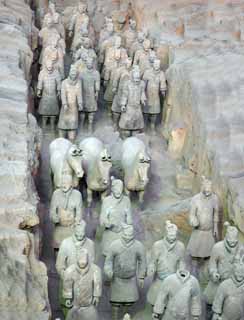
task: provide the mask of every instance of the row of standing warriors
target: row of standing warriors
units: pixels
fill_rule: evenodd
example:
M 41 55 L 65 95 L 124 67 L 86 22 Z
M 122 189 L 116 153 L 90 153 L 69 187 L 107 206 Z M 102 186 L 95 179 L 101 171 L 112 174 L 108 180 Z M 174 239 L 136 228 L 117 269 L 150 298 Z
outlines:
M 111 179 L 111 194 L 103 199 L 100 217 L 100 227 L 102 231 L 101 249 L 105 260 L 103 268 L 103 272 L 96 264 L 99 252 L 95 252 L 94 242 L 86 236 L 86 224 L 83 219 L 83 209 L 81 196 L 77 190 L 73 190 L 69 178 L 65 176 L 61 189 L 56 191 L 56 195 L 52 200 L 50 212 L 51 219 L 55 225 L 55 241 L 60 240 L 60 247 L 57 256 L 56 267 L 61 280 L 62 296 L 62 302 L 68 310 L 67 319 L 77 320 L 82 319 L 99 319 L 96 308 L 102 295 L 102 278 L 110 287 L 110 301 L 112 308 L 112 319 L 119 319 L 120 309 L 125 315 L 129 307 L 139 300 L 140 290 L 143 286 L 146 277 L 151 277 L 152 281 L 147 296 L 147 301 L 152 307 L 152 318 L 167 320 L 193 320 L 201 319 L 202 311 L 202 301 L 203 295 L 207 303 L 212 309 L 212 320 L 243 320 L 244 286 L 244 268 L 243 249 L 239 240 L 237 228 L 225 222 L 226 229 L 225 238 L 221 241 L 216 241 L 219 210 L 217 197 L 212 191 L 211 184 L 208 180 L 204 181 L 201 192 L 192 198 L 189 216 L 189 222 L 193 229 L 187 249 L 178 238 L 178 227 L 167 220 L 165 226 L 165 236 L 154 243 L 148 255 L 142 243 L 136 239 L 133 223 L 133 214 L 129 197 L 124 194 L 123 182 L 118 179 Z M 186 257 L 189 253 L 194 260 L 210 258 L 208 263 L 209 281 L 206 288 L 202 294 L 197 278 L 190 273 L 186 265 Z M 124 319 L 129 319 L 127 314 Z
M 37 88 L 37 97 L 40 98 L 38 112 L 42 119 L 42 126 L 45 127 L 49 119 L 53 129 L 55 125 L 57 116 L 60 137 L 67 137 L 71 140 L 75 140 L 80 118 L 81 126 L 85 125 L 86 117 L 88 124 L 88 130 L 92 133 L 95 115 L 98 109 L 98 98 L 102 81 L 104 92 L 104 99 L 107 105 L 108 113 L 112 117 L 115 129 L 120 129 L 123 136 L 127 137 L 144 129 L 145 118 L 154 132 L 157 118 L 161 111 L 162 100 L 166 92 L 166 82 L 164 73 L 161 69 L 159 60 L 146 33 L 136 30 L 136 22 L 130 18 L 127 29 L 119 32 L 115 30 L 112 18 L 106 18 L 104 26 L 100 33 L 99 41 L 95 40 L 93 27 L 87 12 L 87 5 L 80 2 L 77 9 L 72 17 L 66 31 L 62 23 L 60 16 L 56 11 L 54 3 L 50 3 L 48 12 L 45 17 L 42 28 L 39 33 L 39 40 L 41 51 L 39 62 L 41 66 L 41 70 L 39 74 Z M 65 79 L 65 66 L 64 62 L 68 55 L 73 59 L 67 79 Z M 70 50 L 66 56 L 66 38 L 71 41 Z
M 111 194 L 103 197 L 100 215 L 100 228 L 102 232 L 101 249 L 105 259 L 103 271 L 95 264 L 99 253 L 95 251 L 94 242 L 86 237 L 86 224 L 84 220 L 82 195 L 77 188 L 80 178 L 85 175 L 89 205 L 92 199 L 92 191 L 106 192 L 110 186 L 109 172 L 111 167 L 111 157 L 98 139 L 88 138 L 80 142 L 79 148 L 61 137 L 50 144 L 50 162 L 55 190 L 52 197 L 50 209 L 50 217 L 55 226 L 54 231 L 54 248 L 58 250 L 56 265 L 61 280 L 62 302 L 69 309 L 67 320 L 90 319 L 98 319 L 97 306 L 102 294 L 102 278 L 110 284 L 110 301 L 112 308 L 112 319 L 118 319 L 121 308 L 124 312 L 139 299 L 139 292 L 147 276 L 154 278 L 147 294 L 147 300 L 152 306 L 152 317 L 166 320 L 191 319 L 201 319 L 201 292 L 198 280 L 187 270 L 185 259 L 187 250 L 194 261 L 209 258 L 209 282 L 204 292 L 207 304 L 212 306 L 213 320 L 240 320 L 243 316 L 244 264 L 241 247 L 238 240 L 238 230 L 228 224 L 224 240 L 217 242 L 219 218 L 218 200 L 212 190 L 210 181 L 204 181 L 202 191 L 192 198 L 189 221 L 193 230 L 186 251 L 184 245 L 177 237 L 178 227 L 167 220 L 164 239 L 155 242 L 150 252 L 150 258 L 146 260 L 146 251 L 142 243 L 135 239 L 133 220 L 129 191 L 138 191 L 142 197 L 147 183 L 150 160 L 143 143 L 135 137 L 124 140 L 121 160 L 125 178 L 124 183 L 118 179 L 111 179 Z M 155 127 L 156 117 L 160 112 L 160 95 L 165 96 L 166 88 L 164 75 L 160 68 L 160 63 L 144 33 L 136 31 L 136 23 L 130 19 L 129 27 L 118 36 L 111 19 L 107 19 L 97 45 L 85 4 L 79 3 L 77 12 L 71 17 L 67 35 L 71 40 L 70 52 L 73 60 L 68 77 L 65 81 L 64 58 L 66 52 L 65 31 L 59 15 L 51 2 L 39 35 L 42 48 L 40 59 L 41 69 L 36 93 L 40 98 L 39 111 L 44 127 L 50 118 L 51 126 L 55 126 L 56 117 L 59 117 L 58 128 L 61 136 L 74 141 L 80 117 L 83 125 L 87 116 L 88 128 L 91 132 L 96 111 L 101 78 L 105 88 L 104 98 L 113 117 L 115 128 L 119 127 L 125 137 L 142 130 L 144 126 L 143 112 L 148 116 L 153 130 Z M 63 104 L 59 112 L 60 99 Z

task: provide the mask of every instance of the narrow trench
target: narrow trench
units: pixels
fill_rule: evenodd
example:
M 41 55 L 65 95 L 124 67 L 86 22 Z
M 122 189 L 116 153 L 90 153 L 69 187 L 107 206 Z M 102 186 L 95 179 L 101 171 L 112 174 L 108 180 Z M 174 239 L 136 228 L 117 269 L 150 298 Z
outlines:
M 146 193 L 143 207 L 138 206 L 138 199 L 132 199 L 133 210 L 136 233 L 136 238 L 144 242 L 149 246 L 145 237 L 145 232 L 142 220 L 143 215 L 157 214 L 163 212 L 165 208 L 175 205 L 183 200 L 182 196 L 177 194 L 175 188 L 175 184 L 176 162 L 167 155 L 166 143 L 159 131 L 156 137 L 147 133 L 143 134 L 143 138 L 147 141 L 151 155 L 152 161 L 152 166 L 150 180 Z M 53 227 L 49 217 L 49 208 L 52 192 L 52 185 L 50 176 L 49 161 L 49 145 L 51 141 L 58 137 L 57 132 L 52 132 L 48 127 L 43 133 L 43 139 L 41 152 L 40 167 L 39 173 L 36 179 L 36 186 L 40 199 L 39 208 L 42 237 L 41 260 L 46 264 L 48 272 L 48 285 L 49 297 L 52 313 L 52 319 L 65 319 L 59 299 L 59 279 L 55 267 L 55 254 L 52 245 L 52 239 Z M 118 133 L 114 131 L 113 126 L 108 118 L 101 91 L 99 100 L 98 113 L 96 116 L 94 136 L 101 138 L 107 147 L 111 149 L 111 140 L 117 148 L 121 145 L 121 140 Z M 97 198 L 90 213 L 86 207 L 85 210 L 85 219 L 87 223 L 87 236 L 96 241 L 96 262 L 102 269 L 103 261 L 99 247 L 99 240 L 95 238 L 96 228 L 98 224 L 97 217 L 100 211 L 101 201 Z M 144 289 L 141 292 L 140 301 L 128 310 L 133 315 L 137 315 L 138 319 L 151 319 L 150 308 L 146 307 L 146 293 L 151 279 L 147 279 Z M 109 302 L 109 287 L 104 286 L 102 298 L 98 307 L 99 313 L 99 319 L 104 320 L 111 319 L 111 308 Z M 87 132 L 83 129 L 79 129 L 76 142 L 88 136 Z M 67 75 L 70 64 L 70 60 L 67 55 L 65 69 Z M 33 80 L 36 81 L 36 74 L 33 73 Z

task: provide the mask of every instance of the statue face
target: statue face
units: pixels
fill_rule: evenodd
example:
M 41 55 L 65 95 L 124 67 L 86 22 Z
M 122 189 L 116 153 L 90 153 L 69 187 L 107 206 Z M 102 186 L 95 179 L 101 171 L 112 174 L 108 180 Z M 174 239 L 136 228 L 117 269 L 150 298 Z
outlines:
M 47 68 L 48 73 L 52 73 L 53 71 L 53 66 L 52 61 L 47 61 L 46 66 L 46 70 Z
M 83 42 L 83 46 L 87 49 L 91 48 L 90 47 L 90 39 L 88 38 L 84 38 Z
M 89 59 L 89 57 L 86 62 L 86 65 L 89 70 L 93 69 L 93 59 Z
M 238 282 L 242 282 L 244 279 L 244 264 L 239 262 L 234 264 L 234 268 L 233 273 L 234 271 L 234 276 Z
M 125 242 L 127 243 L 133 240 L 134 238 L 134 231 L 132 226 L 124 229 L 123 230 L 122 237 Z
M 69 76 L 72 81 L 75 81 L 77 77 L 77 71 L 75 67 L 71 67 L 70 71 Z
M 67 175 L 68 176 L 63 176 L 62 181 L 62 183 L 61 188 L 64 193 L 68 192 L 72 187 L 72 177 Z
M 138 32 L 138 37 L 137 38 L 139 43 L 143 43 L 144 39 L 144 35 L 143 32 Z
M 154 61 L 153 66 L 155 71 L 159 71 L 160 69 L 160 59 L 159 61 L 158 59 Z
M 78 5 L 78 10 L 81 14 L 86 12 L 87 8 L 85 4 L 81 3 Z
M 85 224 L 83 225 L 84 224 L 75 226 L 74 233 L 75 238 L 79 241 L 82 241 L 85 237 Z
M 173 243 L 177 240 L 177 233 L 172 231 L 171 231 L 167 233 L 166 238 L 168 242 L 172 244 Z
M 135 30 L 136 28 L 136 21 L 132 19 L 129 21 L 129 22 L 131 29 Z
M 226 235 L 225 237 L 228 244 L 231 248 L 233 248 L 237 246 L 238 242 L 238 233 L 230 232 L 227 231 Z
M 54 3 L 50 3 L 49 6 L 49 8 L 52 14 L 53 13 L 56 11 L 55 4 Z
M 149 40 L 145 40 L 143 43 L 143 47 L 146 52 L 148 52 L 150 49 L 151 44 Z
M 116 183 L 116 184 L 112 186 L 112 192 L 113 196 L 117 199 L 120 199 L 123 193 L 123 183 L 119 184 L 121 183 Z
M 77 255 L 77 263 L 80 269 L 82 269 L 86 268 L 86 267 L 88 264 L 88 255 L 87 251 L 83 250 L 81 250 L 80 254 Z
M 140 81 L 140 74 L 139 70 L 133 70 L 132 74 L 132 78 L 135 83 L 139 83 Z
M 114 31 L 114 27 L 113 23 L 108 23 L 107 26 L 107 30 L 111 35 Z
M 210 197 L 212 194 L 212 188 L 210 184 L 208 185 L 204 185 L 203 188 L 202 194 L 203 193 L 205 197 Z
M 125 63 L 126 68 L 129 69 L 131 68 L 132 64 L 132 59 L 128 58 Z

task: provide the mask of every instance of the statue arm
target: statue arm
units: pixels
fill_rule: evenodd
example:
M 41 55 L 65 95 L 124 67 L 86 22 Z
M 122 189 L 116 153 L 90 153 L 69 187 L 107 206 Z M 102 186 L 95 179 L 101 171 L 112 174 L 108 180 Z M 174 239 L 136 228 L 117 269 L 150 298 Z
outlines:
M 78 83 L 77 92 L 77 102 L 79 107 L 79 111 L 81 111 L 83 108 L 83 95 L 81 82 L 79 79 Z
M 56 193 L 54 192 L 51 200 L 50 207 L 50 217 L 51 221 L 55 224 L 59 223 L 58 206 L 58 201 Z
M 71 18 L 70 23 L 68 27 L 68 31 L 71 32 L 73 32 L 76 20 L 76 16 L 74 13 L 73 16 Z
M 41 71 L 38 78 L 37 91 L 37 96 L 40 97 L 43 89 L 43 84 L 44 80 L 43 78 L 43 74 Z
M 113 267 L 114 259 L 115 255 L 113 251 L 113 246 L 111 245 L 109 249 L 109 251 L 106 257 L 104 267 L 104 273 L 106 277 L 110 280 L 112 280 L 113 276 Z
M 83 203 L 81 194 L 79 192 L 79 194 L 76 205 L 76 216 L 75 218 L 76 222 L 80 222 L 82 220 L 83 216 Z
M 127 207 L 125 208 L 126 212 L 126 222 L 128 225 L 132 225 L 133 223 L 133 221 L 132 212 L 130 199 L 128 199 Z
M 70 267 L 64 272 L 63 283 L 63 298 L 66 299 L 72 300 L 73 298 L 73 290 L 74 280 L 72 276 L 72 273 Z M 70 266 L 73 267 L 73 266 L 74 265 Z
M 129 93 L 128 88 L 128 82 L 124 87 L 122 94 L 120 104 L 121 102 L 121 110 L 122 112 L 126 110 L 126 106 L 128 102 L 128 97 Z
M 191 313 L 194 319 L 200 317 L 201 313 L 201 292 L 199 284 L 197 280 L 195 279 L 194 278 L 194 283 L 191 300 Z
M 199 221 L 197 215 L 197 209 L 198 211 L 195 199 L 193 198 L 191 202 L 190 208 L 189 219 L 189 224 L 194 228 L 198 227 L 199 225 Z
M 218 230 L 219 214 L 219 204 L 218 200 L 217 195 L 215 195 L 214 200 L 214 214 L 213 218 L 214 226 L 214 235 L 217 239 L 218 237 Z
M 218 253 L 216 249 L 216 246 L 214 246 L 212 250 L 209 262 L 209 266 L 208 266 L 210 277 L 211 277 L 213 281 L 217 281 L 219 279 L 216 279 L 216 275 L 218 275 L 218 263 L 219 257 Z
M 153 314 L 160 315 L 164 313 L 166 306 L 167 308 L 169 294 L 170 290 L 169 291 L 170 285 L 171 284 L 167 282 L 169 282 L 167 278 L 164 282 L 164 286 L 162 286 L 160 291 L 158 295 L 157 296 L 155 304 L 153 308 Z
M 93 279 L 94 283 L 93 292 L 93 297 L 97 297 L 100 298 L 102 294 L 102 275 L 101 270 L 100 268 L 96 266 L 94 273 L 94 281 Z
M 56 264 L 56 268 L 59 275 L 62 279 L 64 276 L 64 275 L 66 268 L 67 253 L 66 250 L 64 242 L 63 244 L 62 242 L 57 256 Z
M 142 86 L 141 97 L 141 102 L 144 106 L 145 104 L 147 99 L 145 89 L 146 89 L 146 85 L 144 81 L 142 81 L 142 85 L 140 86 Z
M 226 297 L 227 297 L 225 285 L 224 283 L 221 283 L 217 290 L 217 292 L 214 299 L 212 307 L 212 311 L 216 314 L 221 315 L 222 313 L 223 308 Z
M 67 106 L 67 102 L 66 91 L 65 81 L 66 80 L 62 81 L 61 90 L 61 98 L 62 104 L 63 106 Z
M 140 279 L 144 279 L 146 276 L 147 265 L 146 262 L 146 254 L 144 246 L 140 243 L 140 250 L 139 248 L 137 259 L 138 257 L 138 278 Z
M 100 85 L 101 81 L 99 72 L 97 72 L 97 74 L 95 84 L 95 93 L 97 99 L 98 97 L 98 96 L 100 89 Z
M 102 205 L 100 217 L 100 225 L 105 227 L 109 225 L 110 225 L 109 218 L 109 212 L 106 202 L 105 198 L 102 203 Z
M 179 258 L 177 268 L 177 270 L 185 270 L 186 266 L 185 255 L 185 247 L 183 243 L 182 242 L 182 247 L 179 254 Z
M 156 271 L 156 267 L 158 258 L 158 251 L 156 245 L 154 244 L 152 248 L 151 254 L 151 258 L 149 263 L 148 264 L 148 274 L 149 276 L 153 276 L 154 275 Z
M 166 81 L 164 72 L 162 71 L 161 70 L 160 77 L 160 89 L 161 93 L 165 93 L 167 89 Z
M 135 55 L 134 56 L 133 65 L 138 65 L 139 63 L 140 58 L 139 57 L 139 51 L 136 51 Z
M 60 98 L 61 95 L 61 88 L 62 84 L 61 77 L 60 73 L 58 72 L 56 79 L 56 85 L 57 93 Z

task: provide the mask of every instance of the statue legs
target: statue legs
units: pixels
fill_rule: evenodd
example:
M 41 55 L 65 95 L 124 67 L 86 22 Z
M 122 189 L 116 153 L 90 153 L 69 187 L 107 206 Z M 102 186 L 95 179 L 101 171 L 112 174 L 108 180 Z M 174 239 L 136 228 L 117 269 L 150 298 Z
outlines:
M 76 130 L 68 130 L 68 138 L 71 142 L 75 142 L 74 141 L 76 137 Z
M 88 187 L 87 189 L 87 201 L 88 207 L 91 207 L 92 201 L 92 189 L 91 191 Z
M 60 129 L 58 130 L 59 134 L 59 137 L 62 138 L 66 138 L 66 131 L 62 129 Z
M 112 113 L 114 128 L 115 131 L 118 131 L 119 127 L 120 113 L 114 112 L 112 112 Z
M 150 128 L 153 133 L 157 132 L 156 131 L 156 128 L 157 114 L 151 114 L 149 115 L 150 123 Z
M 95 115 L 95 112 L 89 112 L 88 115 L 88 132 L 91 133 L 93 132 L 93 127 Z
M 120 305 L 118 304 L 112 303 L 112 320 L 118 320 L 119 318 L 119 313 Z
M 86 113 L 84 112 L 80 112 L 80 124 L 81 128 L 84 128 L 85 120 Z
M 42 119 L 42 129 L 46 129 L 47 125 L 48 117 L 46 116 L 42 116 L 41 121 Z
M 54 130 L 55 130 L 55 126 L 56 116 L 50 116 L 50 121 L 51 129 Z

